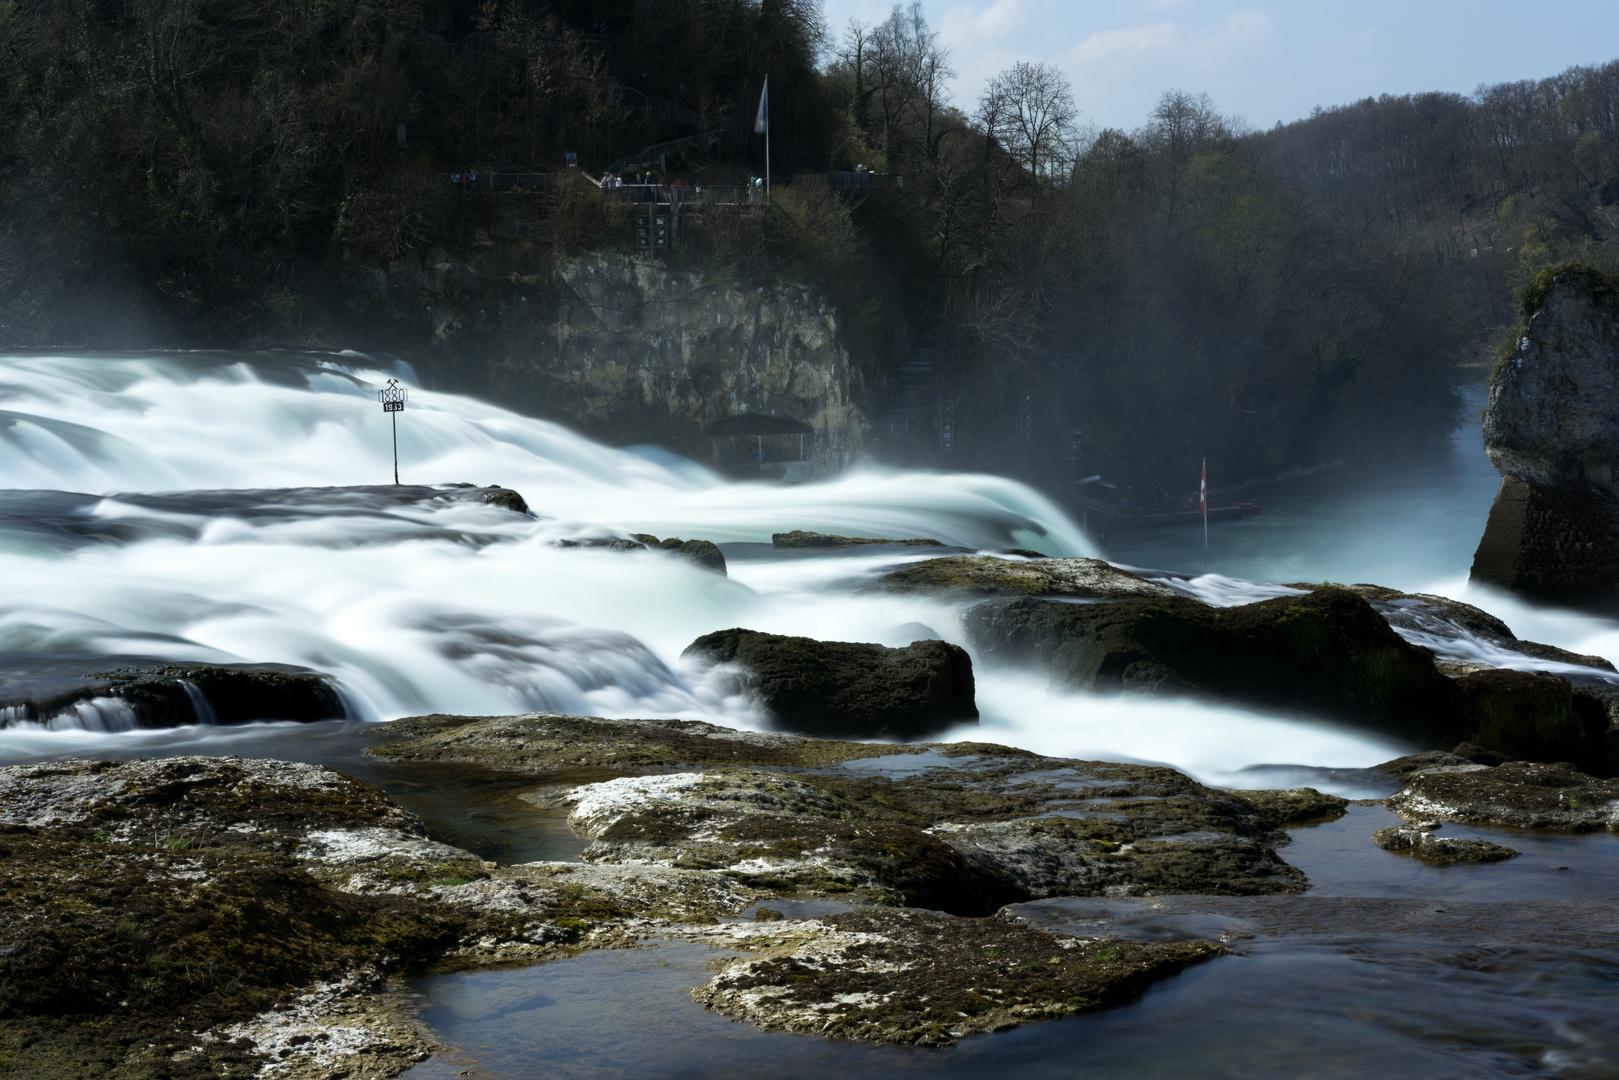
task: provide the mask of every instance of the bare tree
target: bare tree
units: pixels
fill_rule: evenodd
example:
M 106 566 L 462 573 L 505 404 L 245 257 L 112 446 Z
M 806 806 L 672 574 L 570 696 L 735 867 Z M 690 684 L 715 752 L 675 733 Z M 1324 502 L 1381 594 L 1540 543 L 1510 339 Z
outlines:
M 852 122 L 862 131 L 874 134 L 888 157 L 888 169 L 896 172 L 907 153 L 917 145 L 926 159 L 933 160 L 945 128 L 940 122 L 948 99 L 947 83 L 955 74 L 949 64 L 949 52 L 937 44 L 937 33 L 929 29 L 920 0 L 914 0 L 908 10 L 896 4 L 885 21 L 873 26 L 851 20 L 836 59 L 847 69 L 852 82 L 849 111 Z
M 979 106 L 979 119 L 990 138 L 1024 167 L 1038 192 L 1041 183 L 1064 173 L 1072 151 L 1074 127 L 1078 113 L 1068 81 L 1054 65 L 1040 63 L 1018 62 L 992 79 Z

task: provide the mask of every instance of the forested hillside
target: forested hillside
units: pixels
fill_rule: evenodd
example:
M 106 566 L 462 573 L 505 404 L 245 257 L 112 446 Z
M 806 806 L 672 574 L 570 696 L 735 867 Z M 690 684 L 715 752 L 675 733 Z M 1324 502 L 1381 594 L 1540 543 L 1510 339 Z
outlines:
M 660 143 L 659 165 L 694 184 L 733 182 L 764 165 L 752 118 L 762 77 L 771 80 L 774 205 L 699 214 L 677 258 L 747 276 L 813 280 L 837 301 L 882 408 L 885 382 L 918 340 L 941 346 L 937 394 L 955 409 L 955 441 L 945 456 L 931 430 L 886 444 L 894 457 L 1018 473 L 1053 484 L 1094 472 L 1148 489 L 1192 487 L 1199 458 L 1231 480 L 1404 446 L 1443 434 L 1459 415 L 1458 385 L 1491 360 L 1521 284 L 1548 261 L 1610 259 L 1619 205 L 1619 63 L 1477 92 L 1368 99 L 1263 132 L 1248 130 L 1193 89 L 1170 89 L 1135 131 L 1094 130 L 1058 72 L 1036 64 L 1009 68 L 977 102 L 949 98 L 950 60 L 915 6 L 872 26 L 825 27 L 815 0 L 0 0 L 0 345 L 297 342 L 428 351 L 434 346 L 346 302 L 363 267 L 497 244 L 497 215 L 520 213 L 551 248 L 629 245 L 621 214 L 582 178 L 499 195 L 448 182 L 451 173 L 558 173 L 567 152 L 596 175 Z M 868 188 L 840 194 L 824 177 L 859 167 L 877 175 Z

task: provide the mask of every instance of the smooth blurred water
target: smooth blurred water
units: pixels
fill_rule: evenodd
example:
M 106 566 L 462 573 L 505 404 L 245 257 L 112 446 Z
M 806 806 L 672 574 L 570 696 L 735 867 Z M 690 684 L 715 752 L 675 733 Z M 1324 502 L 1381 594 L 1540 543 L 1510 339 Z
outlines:
M 553 424 L 417 386 L 399 419 L 402 480 L 503 484 L 526 495 L 535 517 L 481 504 L 461 490 L 371 486 L 392 476 L 390 423 L 374 393 L 389 376 L 412 382 L 411 371 L 356 355 L 167 353 L 87 356 L 45 353 L 0 358 L 0 473 L 14 489 L 0 493 L 0 676 L 101 669 L 113 658 L 292 664 L 335 675 L 360 719 L 439 711 L 490 715 L 536 709 L 619 716 L 676 716 L 747 727 L 761 722 L 731 674 L 684 662 L 680 652 L 699 635 L 732 626 L 834 639 L 901 643 L 930 634 L 961 642 L 961 601 L 865 592 L 881 573 L 933 553 L 919 548 L 777 553 L 770 534 L 797 528 L 858 535 L 937 538 L 961 550 L 1031 548 L 1059 556 L 1097 549 L 1052 502 L 1006 478 L 864 470 L 823 483 L 788 486 L 728 481 L 657 448 L 604 448 Z M 981 726 L 956 733 L 1084 755 L 1170 762 L 1210 777 L 1272 759 L 1313 766 L 1370 765 L 1407 749 L 1387 740 L 1232 708 L 1173 702 L 1135 704 L 1045 691 L 1042 679 L 981 667 Z M 718 540 L 733 554 L 728 578 L 664 553 L 558 546 L 559 541 L 643 532 Z M 11 728 L 0 730 L 0 759 L 117 752 L 119 737 Z M 190 731 L 190 749 L 205 751 L 221 734 L 204 727 Z

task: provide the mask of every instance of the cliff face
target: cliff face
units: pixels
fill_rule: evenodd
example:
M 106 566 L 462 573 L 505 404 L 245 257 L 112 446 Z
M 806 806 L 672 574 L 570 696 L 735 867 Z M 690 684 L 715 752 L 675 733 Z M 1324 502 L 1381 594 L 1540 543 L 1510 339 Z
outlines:
M 797 283 L 746 284 L 644 257 L 602 252 L 523 264 L 499 246 L 468 262 L 406 260 L 364 277 L 369 294 L 431 332 L 433 345 L 412 355 L 440 386 L 477 393 L 525 413 L 552 418 L 614 444 L 660 443 L 702 462 L 730 466 L 739 471 L 803 479 L 838 470 L 860 457 L 871 424 L 859 400 L 865 395 L 860 371 L 842 341 L 837 313 L 815 287 Z M 743 414 L 772 414 L 799 422 L 790 433 L 710 437 L 705 429 L 717 419 Z
M 1483 424 L 1484 449 L 1504 478 L 1472 567 L 1472 579 L 1554 599 L 1610 605 L 1619 600 L 1619 288 L 1613 280 L 1592 271 L 1569 269 L 1553 277 L 1516 348 L 1494 380 Z

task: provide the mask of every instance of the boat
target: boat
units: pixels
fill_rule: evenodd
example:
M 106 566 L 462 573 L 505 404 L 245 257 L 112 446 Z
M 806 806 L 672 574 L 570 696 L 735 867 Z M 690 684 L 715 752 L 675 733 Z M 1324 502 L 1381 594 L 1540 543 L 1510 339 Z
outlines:
M 1165 494 L 1157 498 L 1140 498 L 1132 488 L 1120 488 L 1101 479 L 1099 475 L 1071 483 L 1059 493 L 1058 499 L 1081 511 L 1083 525 L 1089 528 L 1093 516 L 1099 519 L 1096 523 L 1105 531 L 1202 523 L 1204 519 L 1197 491 L 1177 495 Z M 1239 499 L 1236 491 L 1209 491 L 1207 513 L 1208 522 L 1240 520 L 1263 512 L 1260 504 Z

